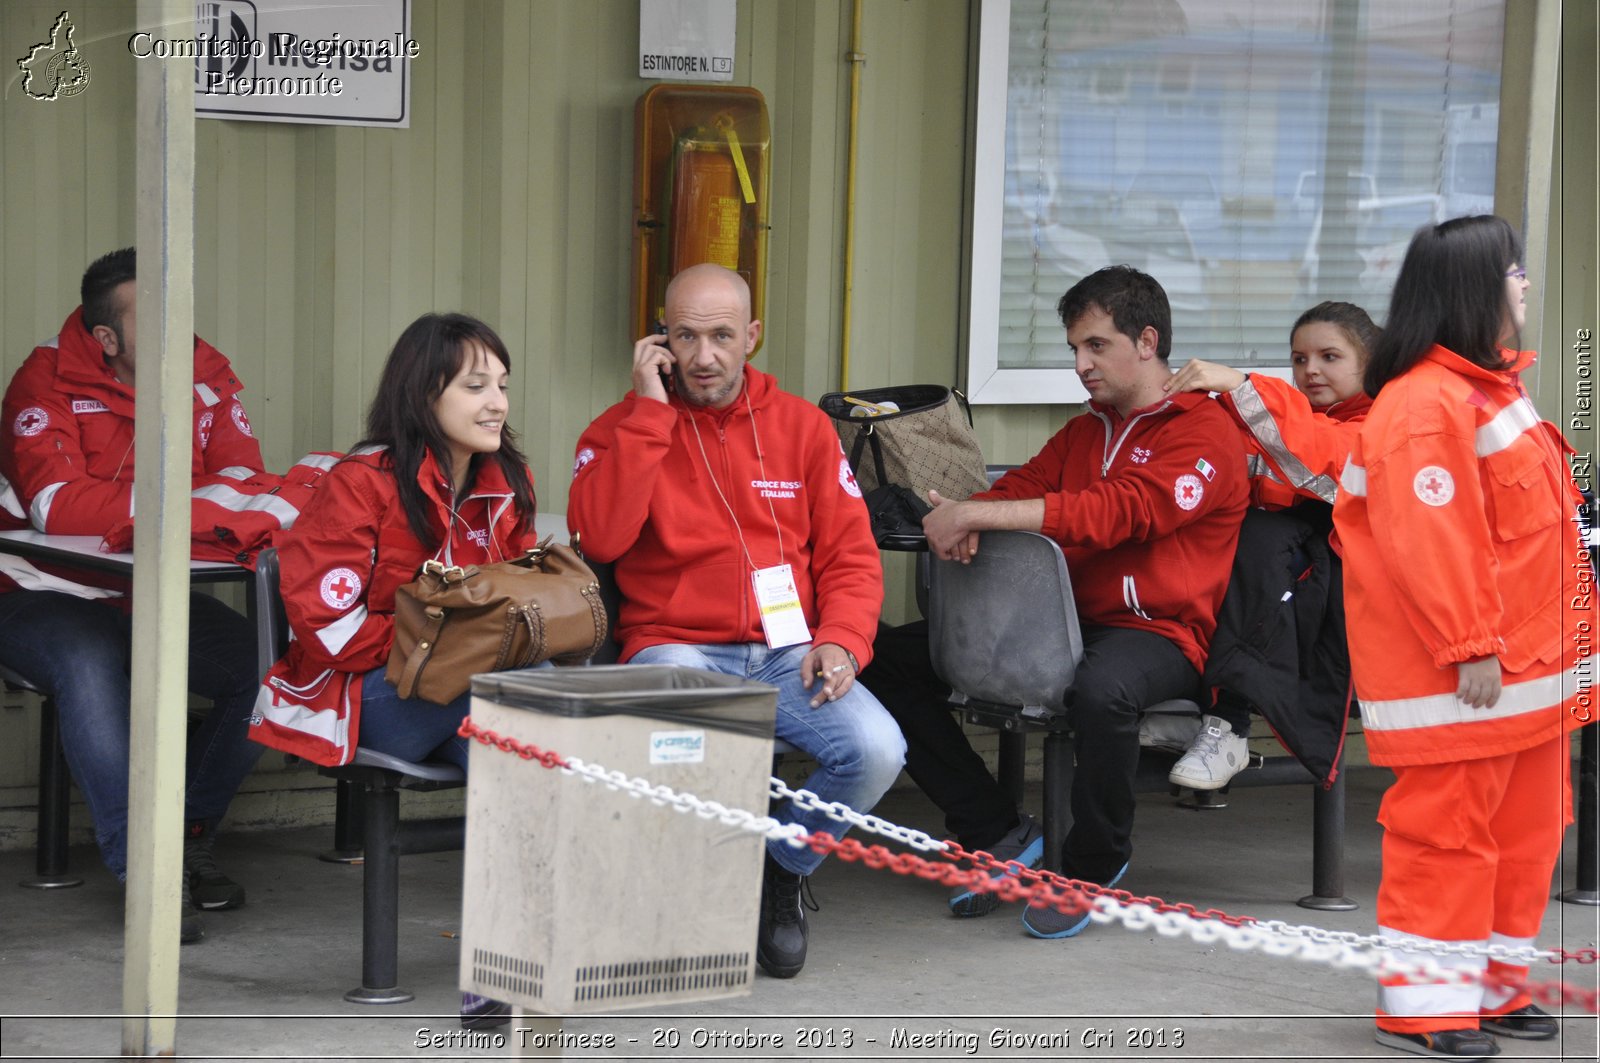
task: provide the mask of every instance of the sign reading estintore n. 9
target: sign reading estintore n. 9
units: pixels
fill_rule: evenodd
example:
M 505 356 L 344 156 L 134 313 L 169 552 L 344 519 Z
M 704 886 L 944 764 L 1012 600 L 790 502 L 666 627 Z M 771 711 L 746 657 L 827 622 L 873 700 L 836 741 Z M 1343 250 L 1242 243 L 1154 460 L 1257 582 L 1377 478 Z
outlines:
M 639 0 L 640 20 L 639 77 L 647 79 L 701 81 L 732 81 L 734 73 L 734 55 L 736 40 L 736 0 Z

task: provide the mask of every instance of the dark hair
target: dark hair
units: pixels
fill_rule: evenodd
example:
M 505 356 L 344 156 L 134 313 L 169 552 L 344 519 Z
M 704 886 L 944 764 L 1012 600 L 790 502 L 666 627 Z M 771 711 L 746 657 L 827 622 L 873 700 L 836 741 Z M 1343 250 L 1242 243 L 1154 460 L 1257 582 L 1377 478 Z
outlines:
M 417 478 L 425 453 L 431 452 L 442 471 L 451 468 L 448 442 L 433 410 L 437 400 L 461 369 L 471 344 L 480 344 L 510 369 L 511 361 L 504 343 L 488 325 L 465 314 L 427 314 L 417 319 L 402 332 L 389 355 L 367 415 L 366 435 L 353 449 L 376 445 L 388 447 L 388 460 L 396 478 L 399 497 L 412 532 L 430 551 L 441 544 L 429 521 L 430 507 Z M 499 450 L 491 454 L 473 454 L 466 485 L 475 483 L 482 461 L 491 460 L 499 465 L 513 493 L 515 506 L 525 529 L 533 530 L 536 504 L 532 481 L 510 425 L 503 425 Z
M 1384 384 L 1410 370 L 1436 344 L 1483 368 L 1498 369 L 1506 364 L 1499 351 L 1507 313 L 1505 270 L 1524 256 L 1521 240 L 1508 222 L 1491 214 L 1454 219 L 1419 229 L 1410 242 L 1393 289 L 1388 319 L 1366 369 L 1364 384 L 1369 394 L 1375 395 Z
M 1088 311 L 1097 308 L 1110 316 L 1117 330 L 1136 343 L 1144 328 L 1153 327 L 1158 333 L 1157 355 L 1164 361 L 1168 359 L 1171 348 L 1171 313 L 1168 298 L 1162 286 L 1152 277 L 1128 265 L 1115 265 L 1101 268 L 1073 285 L 1059 300 L 1057 308 L 1063 326 L 1068 328 Z
M 126 346 L 121 327 L 121 311 L 114 294 L 119 286 L 136 278 L 136 252 L 132 246 L 105 254 L 90 265 L 83 275 L 80 291 L 85 329 L 92 332 L 95 327 L 104 325 L 113 329 L 120 346 Z
M 1363 308 L 1351 303 L 1339 301 L 1324 301 L 1302 313 L 1292 325 L 1290 339 L 1304 325 L 1315 323 L 1327 323 L 1339 328 L 1358 349 L 1363 356 L 1370 356 L 1381 335 L 1381 331 Z

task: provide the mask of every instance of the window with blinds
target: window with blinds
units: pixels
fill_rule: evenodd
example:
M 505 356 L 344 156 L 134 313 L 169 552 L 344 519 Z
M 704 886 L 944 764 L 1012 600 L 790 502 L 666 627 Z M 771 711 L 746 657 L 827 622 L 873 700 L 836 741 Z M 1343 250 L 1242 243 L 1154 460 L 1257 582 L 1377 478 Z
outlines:
M 1067 287 L 1099 266 L 1127 262 L 1162 282 L 1173 308 L 1173 364 L 1197 357 L 1255 370 L 1287 366 L 1289 326 L 1302 310 L 1327 298 L 1355 301 L 1381 322 L 1404 247 L 1417 226 L 1492 209 L 1504 0 L 1065 0 L 984 0 L 981 10 L 969 388 L 980 402 L 1064 402 L 1084 399 L 1054 306 Z

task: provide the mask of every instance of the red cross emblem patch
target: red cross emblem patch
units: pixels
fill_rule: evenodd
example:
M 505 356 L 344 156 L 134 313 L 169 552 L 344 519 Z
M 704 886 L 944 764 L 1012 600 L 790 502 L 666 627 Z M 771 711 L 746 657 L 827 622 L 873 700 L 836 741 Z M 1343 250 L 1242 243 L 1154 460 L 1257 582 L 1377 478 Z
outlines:
M 1413 481 L 1413 491 L 1424 504 L 1434 507 L 1442 507 L 1452 500 L 1455 488 L 1453 478 L 1449 471 L 1439 466 L 1427 466 L 1418 471 Z
M 329 607 L 342 611 L 347 609 L 357 601 L 362 588 L 362 580 L 355 571 L 347 567 L 337 567 L 327 572 L 322 579 L 320 585 L 320 597 Z
M 839 483 L 850 496 L 857 498 L 862 497 L 862 493 L 851 468 L 848 459 L 841 457 L 838 475 Z
M 1204 494 L 1205 486 L 1203 481 L 1197 476 L 1187 473 L 1178 477 L 1174 483 L 1174 498 L 1177 505 L 1184 510 L 1193 510 L 1200 504 Z
M 14 434 L 18 436 L 34 436 L 45 430 L 49 423 L 49 416 L 47 411 L 37 406 L 24 409 L 15 418 L 13 426 Z
M 230 416 L 238 430 L 246 437 L 253 437 L 252 429 L 242 404 L 235 402 L 231 405 Z

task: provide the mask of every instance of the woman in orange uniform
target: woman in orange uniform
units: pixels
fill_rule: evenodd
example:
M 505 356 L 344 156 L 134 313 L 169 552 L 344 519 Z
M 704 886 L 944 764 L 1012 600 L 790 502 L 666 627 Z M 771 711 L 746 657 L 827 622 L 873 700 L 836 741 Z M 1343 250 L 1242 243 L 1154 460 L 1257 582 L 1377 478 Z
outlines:
M 1378 815 L 1385 831 L 1376 918 L 1402 969 L 1380 978 L 1376 1036 L 1380 1043 L 1419 1055 L 1480 1060 L 1500 1052 L 1493 1035 L 1533 1040 L 1555 1038 L 1560 1025 L 1530 1001 L 1526 965 L 1488 957 L 1483 947 L 1531 948 L 1540 927 L 1570 805 L 1570 730 L 1592 718 L 1593 576 L 1574 521 L 1579 498 L 1565 459 L 1570 451 L 1556 428 L 1538 417 L 1519 378 L 1536 356 L 1508 348 L 1524 323 L 1527 282 L 1520 239 L 1505 220 L 1482 215 L 1424 228 L 1413 238 L 1396 282 L 1388 322 L 1366 372 L 1366 389 L 1376 397 L 1341 478 L 1333 519 L 1346 566 L 1346 599 L 1353 674 L 1371 760 L 1396 772 Z M 1427 960 L 1483 975 L 1466 985 L 1429 978 L 1413 966 Z

